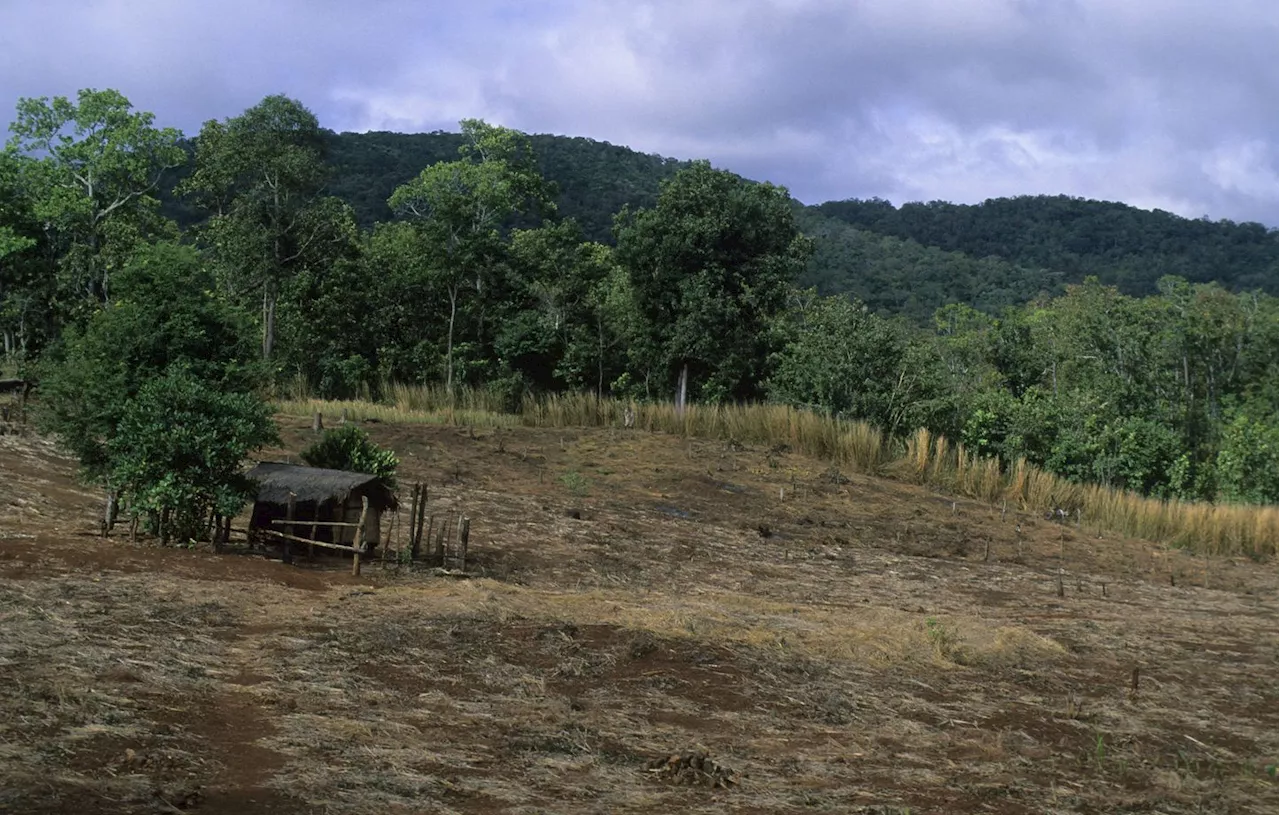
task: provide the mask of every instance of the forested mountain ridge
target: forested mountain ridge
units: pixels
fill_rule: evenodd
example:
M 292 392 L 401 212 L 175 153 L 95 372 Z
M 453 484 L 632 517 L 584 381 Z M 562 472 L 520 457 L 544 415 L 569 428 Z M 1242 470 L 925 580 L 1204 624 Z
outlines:
M 1132 295 L 1152 294 L 1160 277 L 1173 274 L 1193 282 L 1217 282 L 1229 289 L 1277 292 L 1277 266 L 1280 256 L 1277 231 L 1258 224 L 1185 218 L 1160 210 L 1146 210 L 1120 203 L 1061 196 L 1040 195 L 990 199 L 976 206 L 944 202 L 908 203 L 896 208 L 882 199 L 831 201 L 816 206 L 818 212 L 861 229 L 911 240 L 947 251 L 958 251 L 976 258 L 997 257 L 1028 268 L 1045 268 L 1061 275 L 1065 282 L 1079 282 L 1091 275 Z
M 625 205 L 649 207 L 657 201 L 660 183 L 689 163 L 585 138 L 549 135 L 533 135 L 529 138 L 540 173 L 557 186 L 559 215 L 577 220 L 589 240 L 612 242 L 613 215 Z M 332 172 L 327 190 L 354 206 L 358 223 L 365 228 L 394 216 L 386 202 L 396 187 L 412 179 L 427 166 L 454 159 L 463 143 L 462 134 L 442 132 L 405 134 L 387 132 L 337 133 L 325 132 L 328 161 Z
M 225 121 L 207 121 L 195 140 L 154 123 L 116 91 L 82 90 L 77 99 L 21 100 L 13 137 L 0 156 L 0 330 L 6 367 L 33 373 L 53 406 L 45 426 L 75 446 L 83 464 L 122 484 L 154 458 L 109 439 L 126 418 L 161 428 L 173 403 L 192 415 L 223 411 L 253 428 L 261 388 L 283 385 L 336 398 L 385 395 L 401 384 L 482 388 L 510 410 L 532 395 L 581 391 L 648 402 L 680 391 L 700 403 L 767 401 L 868 422 L 898 446 L 917 427 L 962 443 L 969 453 L 1041 467 L 1071 481 L 1099 483 L 1166 497 L 1274 503 L 1277 483 L 1277 297 L 1244 285 L 1274 282 L 1274 234 L 1256 225 L 1206 224 L 1117 205 L 1062 198 L 1023 198 L 971 207 L 848 202 L 832 209 L 867 222 L 859 227 L 793 200 L 784 189 L 715 169 L 705 160 L 686 164 L 584 139 L 537 137 L 467 118 L 460 135 L 333 134 L 299 101 L 276 95 Z M 922 212 L 939 233 L 887 235 Z M 1155 289 L 1135 297 L 1100 281 L 1104 276 Z M 1190 279 L 1172 274 L 1186 257 L 1197 261 Z M 954 231 L 967 217 L 982 240 Z M 112 408 L 87 414 L 80 406 L 99 402 Z
M 1064 274 L 1020 266 L 998 257 L 975 258 L 958 251 L 947 251 L 910 240 L 858 228 L 822 214 L 816 206 L 797 209 L 796 220 L 802 231 L 813 239 L 813 251 L 805 271 L 797 283 L 801 287 L 815 287 L 821 295 L 843 295 L 862 301 L 873 311 L 885 316 L 899 315 L 919 324 L 929 324 L 936 310 L 950 303 L 960 303 L 994 316 L 1007 307 L 1026 303 L 1041 295 L 1055 295 L 1063 292 Z
M 897 207 L 879 199 L 834 201 L 798 208 L 797 219 L 803 231 L 815 239 L 815 253 L 799 283 L 818 287 L 824 293 L 853 295 L 883 314 L 900 313 L 920 323 L 946 303 L 961 302 L 990 313 L 1094 276 L 1130 295 L 1153 294 L 1160 276 L 1173 274 L 1194 282 L 1217 282 L 1229 289 L 1276 292 L 1280 250 L 1276 231 L 1257 224 L 1195 220 L 1118 203 L 1048 195 L 990 199 L 982 204 L 910 203 Z M 656 202 L 661 182 L 689 163 L 585 138 L 543 134 L 529 137 L 540 172 L 558 188 L 559 215 L 576 219 L 588 239 L 612 244 L 613 217 L 623 206 L 650 207 Z M 453 158 L 463 141 L 460 133 L 325 133 L 330 192 L 351 204 L 362 227 L 393 218 L 386 201 L 394 189 L 430 165 Z

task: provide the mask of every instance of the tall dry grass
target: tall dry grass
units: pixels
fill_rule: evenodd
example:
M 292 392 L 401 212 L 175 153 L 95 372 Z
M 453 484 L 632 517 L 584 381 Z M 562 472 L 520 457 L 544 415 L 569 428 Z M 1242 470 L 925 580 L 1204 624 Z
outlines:
M 587 394 L 563 394 L 524 398 L 518 414 L 503 413 L 501 397 L 483 389 L 459 388 L 451 396 L 443 387 L 386 384 L 383 402 L 310 400 L 293 388 L 292 397 L 276 403 L 282 413 L 307 417 L 318 411 L 331 415 L 347 410 L 352 420 L 485 426 L 584 427 L 622 426 L 628 408 L 634 413 L 635 428 L 696 438 L 715 439 L 786 448 L 860 473 L 886 476 L 995 504 L 1004 502 L 1023 510 L 1042 512 L 1063 509 L 1088 526 L 1214 555 L 1245 555 L 1258 558 L 1276 555 L 1280 529 L 1277 507 L 1162 500 L 1104 486 L 1076 484 L 1019 460 L 1005 466 L 995 459 L 975 454 L 922 428 L 902 443 L 893 443 L 873 426 L 780 405 L 688 405 L 681 413 L 673 403 L 635 403 Z

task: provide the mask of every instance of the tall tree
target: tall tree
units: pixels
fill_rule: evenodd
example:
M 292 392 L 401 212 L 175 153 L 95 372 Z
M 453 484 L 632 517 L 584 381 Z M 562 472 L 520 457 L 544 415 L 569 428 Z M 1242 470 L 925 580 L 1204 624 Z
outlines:
M 225 285 L 238 295 L 261 295 L 261 358 L 271 360 L 275 347 L 278 302 L 285 281 L 310 264 L 326 265 L 334 255 L 348 252 L 356 236 L 351 208 L 322 195 L 326 172 L 323 149 L 324 139 L 315 115 L 299 102 L 282 95 L 274 95 L 226 122 L 210 121 L 203 126 L 196 146 L 196 170 L 178 188 L 211 214 L 205 237 L 222 267 Z
M 20 99 L 15 120 L 11 123 L 9 149 L 36 158 L 22 166 L 33 200 L 33 215 L 59 239 L 63 287 L 88 299 L 106 302 L 110 297 L 110 278 L 139 243 L 166 231 L 155 194 L 166 171 L 182 165 L 186 156 L 179 143 L 181 135 L 176 129 L 153 127 L 153 113 L 133 111 L 130 101 L 116 90 L 81 90 L 75 103 L 65 97 Z
M 3 351 L 5 362 L 27 350 L 30 318 L 40 307 L 40 300 L 48 302 L 47 285 L 42 287 L 40 277 L 28 255 L 38 242 L 39 229 L 35 221 L 28 192 L 21 183 L 23 164 L 32 160 L 11 150 L 0 150 L 0 337 L 3 341 Z
M 445 385 L 451 392 L 455 381 L 454 355 L 459 309 L 468 293 L 482 302 L 495 282 L 506 244 L 503 229 L 515 214 L 529 212 L 548 214 L 554 211 L 550 191 L 539 174 L 525 135 L 475 119 L 461 122 L 464 139 L 460 160 L 435 164 L 423 170 L 417 178 L 397 188 L 388 202 L 394 212 L 411 224 L 420 254 L 405 261 L 422 266 L 422 273 L 448 301 L 448 321 L 445 355 Z
M 109 470 L 107 443 L 114 435 L 126 401 L 148 380 L 177 365 L 224 390 L 247 391 L 257 384 L 256 371 L 249 363 L 252 347 L 245 344 L 242 315 L 215 293 L 214 278 L 192 247 L 163 242 L 140 251 L 117 276 L 117 297 L 111 308 L 96 311 L 82 326 L 68 325 L 59 346 L 41 360 L 41 391 L 38 419 L 42 429 L 55 435 L 81 462 L 87 477 L 100 480 Z
M 655 208 L 621 212 L 616 220 L 617 259 L 628 275 L 643 328 L 631 352 L 648 385 L 666 390 L 677 377 L 686 378 L 705 399 L 747 398 L 759 395 L 766 359 L 776 345 L 769 325 L 785 308 L 787 293 L 810 255 L 810 242 L 796 229 L 790 197 L 784 188 L 750 182 L 701 161 L 664 182 Z
M 614 261 L 610 247 L 583 240 L 582 230 L 574 220 L 568 219 L 535 229 L 518 230 L 512 234 L 511 261 L 518 281 L 517 313 L 503 323 L 496 349 L 502 361 L 531 377 L 536 385 L 547 387 L 593 388 L 599 394 L 604 393 L 606 372 L 616 369 L 611 358 L 620 340 L 618 306 L 627 280 Z

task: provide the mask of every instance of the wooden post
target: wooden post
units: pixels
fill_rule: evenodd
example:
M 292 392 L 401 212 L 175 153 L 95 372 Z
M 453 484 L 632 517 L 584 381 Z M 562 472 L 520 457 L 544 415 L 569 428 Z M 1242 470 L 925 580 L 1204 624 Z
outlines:
M 425 484 L 420 486 L 420 494 L 415 525 L 417 530 L 412 547 L 412 557 L 416 560 L 420 554 L 420 550 L 423 537 L 423 526 L 429 492 L 428 488 Z
M 446 541 L 451 525 L 452 519 L 452 514 L 450 513 L 442 524 L 437 533 L 435 547 L 435 551 L 431 559 L 432 565 L 443 567 L 445 563 Z
M 312 429 L 316 433 L 321 433 L 323 430 L 323 425 L 322 414 L 320 411 L 316 411 L 314 415 Z
M 416 559 L 417 555 L 416 527 L 417 521 L 420 487 L 420 483 L 415 483 L 412 488 L 411 493 L 411 504 L 409 512 L 409 537 L 408 544 L 411 555 L 411 559 Z
M 292 522 L 296 519 L 296 494 L 290 492 L 288 498 L 286 510 L 286 517 L 288 532 L 289 535 L 296 536 L 296 530 Z M 282 561 L 285 563 L 292 563 L 291 541 L 285 540 L 283 543 L 283 552 Z
M 469 541 L 469 537 L 470 519 L 464 516 L 460 518 L 458 530 L 458 547 L 455 558 L 456 568 L 460 571 L 465 571 L 466 559 Z
M 434 514 L 428 516 L 425 522 L 425 526 L 420 523 L 419 534 L 419 543 L 422 539 L 425 531 L 425 535 L 426 545 L 428 549 L 427 555 L 427 559 L 430 560 L 431 549 L 434 538 L 435 531 Z M 415 557 L 419 552 L 419 550 L 415 550 Z
M 356 550 L 353 554 L 352 576 L 359 576 L 361 572 L 360 565 L 360 552 L 365 548 L 365 528 L 367 515 L 368 511 L 369 501 L 367 496 L 362 496 L 362 509 L 356 530 L 356 537 L 353 543 Z

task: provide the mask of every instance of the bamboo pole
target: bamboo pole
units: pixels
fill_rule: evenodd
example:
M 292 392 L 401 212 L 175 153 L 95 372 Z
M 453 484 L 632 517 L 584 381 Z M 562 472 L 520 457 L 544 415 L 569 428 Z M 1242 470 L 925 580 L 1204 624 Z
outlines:
M 414 538 L 411 550 L 413 559 L 417 559 L 420 552 L 423 533 L 423 527 L 424 519 L 428 497 L 428 489 L 426 485 L 421 485 L 421 489 L 420 500 L 417 508 L 416 525 L 416 535 Z
M 346 552 L 354 552 L 359 553 L 361 550 L 356 547 L 320 541 L 312 541 L 302 537 L 292 535 L 274 530 L 264 529 L 256 530 L 261 534 L 273 536 L 285 540 L 303 543 L 313 543 L 319 547 Z M 239 533 L 244 531 L 236 529 L 234 531 Z

